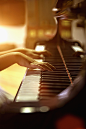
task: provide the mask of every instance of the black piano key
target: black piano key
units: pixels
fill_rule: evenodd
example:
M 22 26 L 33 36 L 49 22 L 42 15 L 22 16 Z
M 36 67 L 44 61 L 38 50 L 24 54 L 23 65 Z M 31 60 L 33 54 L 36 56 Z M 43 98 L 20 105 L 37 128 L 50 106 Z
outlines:
M 46 86 L 61 86 L 65 85 L 67 87 L 70 83 L 69 82 L 67 83 L 66 81 L 64 85 L 64 82 L 58 82 L 52 81 L 54 82 L 41 82 L 42 87 L 43 85 Z
M 39 90 L 42 89 L 47 89 L 45 88 L 52 89 L 63 89 L 61 88 L 65 89 L 68 85 L 69 86 L 70 83 L 61 84 L 61 83 L 56 84 L 52 83 L 48 83 L 50 84 L 41 84 L 41 87 L 40 85 Z
M 40 81 L 40 89 L 39 87 L 40 93 L 40 97 L 43 98 L 43 96 L 47 96 L 47 93 L 45 94 L 47 88 L 47 92 L 55 93 L 57 94 L 61 92 L 63 90 L 68 86 L 70 85 L 70 81 L 67 74 L 64 64 L 61 58 L 59 53 L 57 51 L 57 56 L 56 53 L 57 50 L 51 47 L 52 48 L 48 48 L 48 50 L 52 51 L 50 52 L 54 51 L 53 54 L 55 55 L 49 58 L 48 57 L 44 59 L 46 60 L 43 61 L 46 61 L 50 63 L 55 66 L 56 69 L 52 72 L 42 72 L 41 78 Z M 80 70 L 81 63 L 82 63 L 80 58 L 74 57 L 72 56 L 74 52 L 72 49 L 70 49 L 68 50 L 69 47 L 65 48 L 67 49 L 62 48 L 62 51 L 66 65 L 69 72 L 70 76 L 72 76 L 73 79 L 76 77 Z
M 40 82 L 47 82 L 48 80 L 53 80 L 53 81 L 55 82 L 55 81 L 58 81 L 59 82 L 60 81 L 60 82 L 64 82 L 65 83 L 65 82 L 70 82 L 69 78 L 68 77 L 61 77 L 61 76 L 60 77 L 56 77 L 53 79 L 52 76 L 49 76 L 49 77 L 46 76 L 45 77 L 43 77 L 40 79 Z M 49 79 L 47 80 L 47 79 Z M 54 80 L 56 80 L 54 81 Z
M 44 90 L 43 88 L 39 94 L 41 96 L 47 95 L 46 96 L 49 94 L 51 95 L 54 94 L 53 95 L 58 93 L 62 91 L 60 89 L 58 90 L 53 90 L 53 93 L 52 91 L 52 90 L 45 90 L 47 89 Z
M 69 77 L 64 76 L 63 78 L 62 76 L 60 77 L 54 76 L 56 77 L 50 76 L 42 76 L 41 81 L 46 81 L 48 79 L 49 80 L 54 79 L 52 80 L 57 80 L 62 82 L 62 81 L 66 82 L 69 81 L 69 82 L 71 81 L 67 78 Z

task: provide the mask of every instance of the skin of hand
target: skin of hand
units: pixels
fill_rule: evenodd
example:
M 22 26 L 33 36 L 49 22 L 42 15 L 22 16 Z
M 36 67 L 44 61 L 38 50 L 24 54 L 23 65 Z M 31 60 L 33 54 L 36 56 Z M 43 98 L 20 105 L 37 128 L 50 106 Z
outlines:
M 42 51 L 35 51 L 34 49 L 30 49 L 24 48 L 23 49 L 19 49 L 18 51 L 28 56 L 33 58 L 34 59 L 41 59 L 42 58 L 41 55 L 47 56 L 51 56 L 51 53 L 50 52 L 46 50 Z
M 21 66 L 22 66 L 33 69 L 38 68 L 42 70 L 46 70 L 53 71 L 54 68 L 55 70 L 54 66 L 53 66 L 50 64 L 46 62 L 38 62 L 36 61 L 32 58 L 20 52 L 9 52 L 11 53 L 4 54 L 0 56 L 0 70 L 2 70 L 16 63 L 20 65 Z

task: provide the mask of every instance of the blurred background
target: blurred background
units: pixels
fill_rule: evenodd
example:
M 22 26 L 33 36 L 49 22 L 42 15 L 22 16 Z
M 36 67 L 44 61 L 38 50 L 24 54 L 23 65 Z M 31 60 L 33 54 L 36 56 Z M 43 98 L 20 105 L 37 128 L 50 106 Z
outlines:
M 59 31 L 60 37 L 64 39 L 68 39 L 70 40 L 72 39 L 77 41 L 81 44 L 82 48 L 85 48 L 86 44 L 86 40 L 85 35 L 86 31 L 86 27 L 83 21 L 84 21 L 86 12 L 85 10 L 86 4 L 85 0 L 0 0 L 0 51 L 2 51 L 12 49 L 19 47 L 24 47 L 34 49 L 36 43 L 44 41 L 48 41 L 48 43 L 53 39 L 57 32 L 58 29 Z M 15 65 L 0 72 L 0 85 L 4 87 L 6 91 L 15 95 L 15 94 L 24 75 L 26 69 L 21 67 L 17 65 Z M 59 25 L 57 20 L 60 16 Z M 11 79 L 13 81 L 8 81 Z
M 2 44 L 3 42 L 2 49 L 2 50 L 5 49 L 5 45 L 3 44 L 9 44 L 6 49 L 10 48 L 21 47 L 34 48 L 34 44 L 39 41 L 44 40 L 48 41 L 54 37 L 57 31 L 57 25 L 58 23 L 55 18 L 55 14 L 59 8 L 54 8 L 58 5 L 62 6 L 58 3 L 58 0 L 0 0 L 0 44 Z M 68 18 L 61 19 L 59 24 L 60 32 L 61 36 L 69 39 L 74 38 L 72 39 L 79 40 L 83 46 L 85 40 L 83 28 L 77 28 L 76 23 L 77 23 L 77 19 L 76 18 L 69 10 L 64 11 L 66 17 L 66 15 L 70 15 L 70 17 Z M 81 0 L 71 0 L 69 5 L 73 5 L 73 2 L 77 4 Z M 60 4 L 61 3 L 65 3 L 65 5 L 68 3 L 61 0 Z M 63 15 L 63 13 L 62 14 L 59 15 Z M 79 17 L 78 20 L 79 22 Z
M 56 0 L 20 0 L 0 0 L 0 44 L 4 43 L 8 43 L 12 45 L 12 44 L 16 44 L 16 46 L 20 47 L 25 46 L 31 48 L 33 48 L 35 42 L 41 40 L 48 40 L 52 38 L 55 35 L 56 31 L 56 24 L 54 19 L 53 16 L 52 8 L 55 6 L 56 2 Z
M 0 0 L 0 45 L 2 45 L 2 47 L 0 47 L 1 51 L 5 49 L 5 44 L 7 44 L 6 49 L 9 49 L 17 47 L 21 47 L 34 48 L 34 44 L 39 41 L 44 40 L 48 41 L 54 37 L 57 31 L 57 25 L 58 23 L 55 18 L 55 14 L 61 6 L 65 3 L 65 5 L 67 4 L 67 0 L 60 0 L 61 5 L 58 2 L 58 0 Z M 85 41 L 85 38 L 83 34 L 84 32 L 82 28 L 77 28 L 76 26 L 77 20 L 75 16 L 68 10 L 64 11 L 66 17 L 66 15 L 70 15 L 70 17 L 68 18 L 61 19 L 59 26 L 60 26 L 60 33 L 62 37 L 65 37 L 69 39 L 74 38 L 72 39 L 79 40 L 83 46 L 84 43 Z M 76 5 L 81 1 L 79 0 L 70 0 L 69 4 L 72 5 L 76 3 Z M 59 15 L 63 15 L 63 13 L 62 14 Z M 57 8 L 54 7 L 56 7 L 57 5 Z M 79 21 L 79 18 L 78 19 Z

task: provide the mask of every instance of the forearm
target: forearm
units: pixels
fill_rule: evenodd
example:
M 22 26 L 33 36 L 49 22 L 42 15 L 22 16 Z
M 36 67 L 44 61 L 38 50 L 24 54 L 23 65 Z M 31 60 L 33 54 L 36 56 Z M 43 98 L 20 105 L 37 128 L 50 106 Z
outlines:
M 14 64 L 15 62 L 16 64 L 15 54 L 13 53 L 10 54 L 10 53 L 6 54 L 0 56 L 0 71 Z
M 6 54 L 13 52 L 23 52 L 25 50 L 22 48 L 18 48 L 9 50 L 1 52 L 0 51 L 0 56 Z M 29 49 L 28 48 L 28 50 L 29 50 Z

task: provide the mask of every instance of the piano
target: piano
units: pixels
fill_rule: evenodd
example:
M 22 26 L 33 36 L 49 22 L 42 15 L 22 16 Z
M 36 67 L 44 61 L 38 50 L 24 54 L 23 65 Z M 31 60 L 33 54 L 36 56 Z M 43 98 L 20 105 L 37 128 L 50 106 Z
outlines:
M 40 99 L 49 99 L 47 98 L 52 97 L 58 94 L 69 86 L 74 80 L 77 76 L 80 71 L 80 68 L 82 64 L 82 58 L 80 57 L 73 57 L 74 51 L 72 47 L 73 46 L 74 48 L 74 45 L 69 44 L 69 45 L 65 43 L 65 46 L 63 45 L 60 46 L 55 43 L 51 42 L 50 44 L 46 44 L 44 48 L 52 53 L 52 56 L 50 57 L 45 57 L 44 61 L 47 62 L 48 62 L 53 65 L 56 69 L 52 72 L 51 71 L 47 71 L 33 70 L 27 69 L 26 76 L 25 76 L 23 81 L 19 88 L 19 89 L 15 98 L 15 101 L 21 101 L 36 100 L 36 101 Z M 79 48 L 83 51 L 83 49 L 78 46 L 76 47 Z M 40 44 L 39 46 L 41 46 Z
M 66 98 L 65 93 L 68 92 L 64 90 L 68 88 L 69 87 L 73 87 L 73 82 L 77 77 L 80 71 L 80 67 L 82 64 L 82 60 L 84 60 L 80 57 L 73 57 L 74 49 L 74 47 L 81 50 L 82 52 L 82 48 L 80 46 L 76 46 L 75 43 L 68 43 L 63 40 L 59 46 L 57 42 L 45 43 L 45 49 L 46 49 L 52 53 L 52 57 L 46 57 L 43 59 L 57 68 L 53 71 L 41 71 L 38 69 L 33 70 L 27 69 L 26 73 L 21 83 L 17 93 L 15 97 L 14 102 L 9 103 L 4 106 L 4 104 L 1 108 L 0 127 L 1 129 L 5 129 L 7 127 L 14 129 L 16 128 L 20 129 L 21 128 L 27 128 L 31 129 L 35 128 L 35 127 L 39 129 L 42 128 L 49 129 L 47 128 L 53 129 L 57 129 L 56 124 L 56 120 L 60 119 L 58 118 L 68 113 L 72 113 L 77 114 L 76 110 L 77 106 L 75 103 L 76 100 L 78 104 L 79 103 L 77 97 L 76 98 L 74 94 L 74 100 L 68 96 L 66 96 L 70 98 L 70 102 L 67 98 L 67 102 L 65 99 Z M 50 103 L 52 103 L 52 97 L 57 96 L 62 99 L 61 103 L 54 110 L 50 110 L 49 106 L 44 105 L 40 105 L 40 101 L 43 100 L 51 99 Z M 81 79 L 79 91 L 83 88 L 84 84 L 82 83 L 84 83 L 83 79 Z M 71 92 L 70 91 L 70 96 L 72 96 Z M 39 45 L 40 48 L 43 45 Z M 74 107 L 73 109 L 72 105 L 73 103 Z M 79 111 L 79 113 L 81 109 L 80 107 Z M 80 94 L 80 97 L 78 96 L 79 99 L 81 96 Z M 72 111 L 71 109 L 70 107 L 72 107 Z
M 40 46 L 40 47 L 44 46 L 44 48 L 52 53 L 52 57 L 44 57 L 43 61 L 48 62 L 53 65 L 56 69 L 51 72 L 52 71 L 41 71 L 38 69 L 33 70 L 27 69 L 26 73 L 20 85 L 16 95 L 13 102 L 11 102 L 11 103 L 1 107 L 1 112 L 2 110 L 0 121 L 1 128 L 3 128 L 8 127 L 9 129 L 13 128 L 13 129 L 17 128 L 21 129 L 22 128 L 27 128 L 31 129 L 35 128 L 40 129 L 40 128 L 51 129 L 56 129 L 55 123 L 63 114 L 70 113 L 75 114 L 78 116 L 84 117 L 84 119 L 86 118 L 86 114 L 84 113 L 80 113 L 80 112 L 83 106 L 83 110 L 84 112 L 86 107 L 84 103 L 85 102 L 85 98 L 86 96 L 82 93 L 86 91 L 85 84 L 85 70 L 79 68 L 83 65 L 82 64 L 84 59 L 84 57 L 74 57 L 73 55 L 76 50 L 83 51 L 81 44 L 79 42 L 71 40 L 66 40 L 60 37 L 58 30 L 54 38 L 49 41 L 41 42 L 35 45 L 37 46 L 35 47 Z M 54 97 L 57 96 L 59 100 L 62 100 L 54 110 L 50 110 L 50 107 L 49 107 L 45 105 L 40 105 L 40 101 L 49 99 Z M 81 79 L 79 83 L 78 82 L 79 88 L 77 88 L 77 81 L 78 79 Z M 84 102 L 83 103 L 81 99 L 80 101 L 81 96 L 82 96 Z M 52 98 L 50 102 L 51 104 L 52 102 Z M 74 93 L 74 96 L 71 94 Z M 72 93 L 70 92 L 68 91 L 72 91 Z M 76 80 L 76 82 L 73 81 Z

